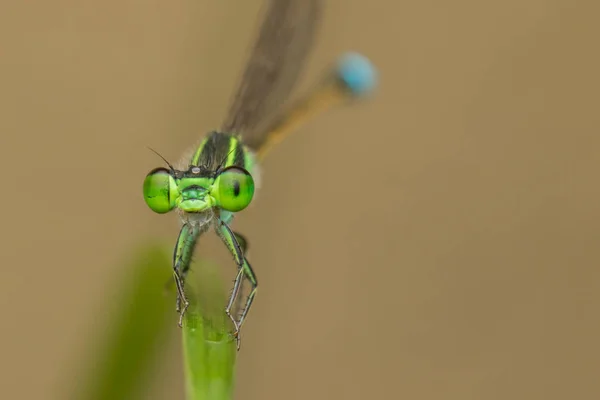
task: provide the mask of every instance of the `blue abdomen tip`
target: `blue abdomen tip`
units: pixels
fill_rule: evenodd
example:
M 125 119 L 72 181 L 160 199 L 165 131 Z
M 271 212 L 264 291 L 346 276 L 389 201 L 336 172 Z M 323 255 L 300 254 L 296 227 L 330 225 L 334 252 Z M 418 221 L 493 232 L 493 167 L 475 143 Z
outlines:
M 358 95 L 366 94 L 375 88 L 377 84 L 377 71 L 368 58 L 358 53 L 347 53 L 341 57 L 338 63 L 338 73 L 339 77 L 353 94 Z

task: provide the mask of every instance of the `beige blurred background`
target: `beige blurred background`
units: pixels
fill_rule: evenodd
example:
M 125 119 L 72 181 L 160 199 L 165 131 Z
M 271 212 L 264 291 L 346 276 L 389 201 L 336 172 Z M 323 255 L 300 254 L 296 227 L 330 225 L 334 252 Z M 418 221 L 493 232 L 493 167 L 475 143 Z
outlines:
M 251 259 L 262 286 L 245 329 L 238 367 L 237 399 L 600 399 L 600 281 L 599 97 L 600 77 L 598 2 L 569 0 L 443 1 L 329 0 L 319 39 L 301 86 L 310 85 L 340 52 L 354 48 L 370 56 L 380 69 L 382 83 L 374 99 L 326 114 L 283 143 L 264 163 L 263 187 L 255 204 L 236 220 L 236 227 L 251 239 Z M 61 399 L 60 384 L 90 346 L 89 331 L 102 331 L 111 318 L 102 312 L 114 284 L 124 276 L 119 264 L 143 239 L 161 237 L 171 244 L 178 232 L 177 217 L 151 214 L 141 198 L 141 179 L 161 161 L 145 148 L 149 145 L 175 160 L 204 132 L 219 126 L 254 32 L 263 1 L 178 0 L 174 1 L 4 1 L 0 6 L 0 155 L 3 180 L 1 246 L 3 261 L 0 283 L 0 399 Z M 173 313 L 173 343 L 166 343 L 154 386 L 148 389 L 150 399 L 183 399 L 182 367 Z M 209 239 L 203 249 L 210 254 L 216 241 Z

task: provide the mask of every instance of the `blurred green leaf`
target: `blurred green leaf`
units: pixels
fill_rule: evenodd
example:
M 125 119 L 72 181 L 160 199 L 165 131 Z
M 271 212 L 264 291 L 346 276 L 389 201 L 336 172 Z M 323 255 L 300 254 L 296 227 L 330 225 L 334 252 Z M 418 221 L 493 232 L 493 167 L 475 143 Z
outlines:
M 111 299 L 117 298 L 116 314 L 100 337 L 99 345 L 85 372 L 83 387 L 78 387 L 76 399 L 93 400 L 132 400 L 144 398 L 144 386 L 157 360 L 159 347 L 168 339 L 168 333 L 176 322 L 174 290 L 165 296 L 165 285 L 172 277 L 170 251 L 162 245 L 146 244 L 135 253 L 135 257 L 123 266 L 130 273 Z M 231 325 L 222 308 L 227 299 L 217 268 L 205 262 L 195 263 L 186 282 L 186 292 L 190 304 L 184 319 L 183 334 L 183 349 L 187 396 L 189 400 L 230 400 L 233 394 L 235 365 L 237 354 L 235 340 L 230 336 Z
M 117 298 L 116 315 L 100 338 L 99 347 L 87 370 L 88 376 L 84 377 L 84 386 L 77 389 L 82 393 L 74 398 L 89 400 L 114 400 L 125 399 L 130 400 L 142 398 L 144 393 L 142 389 L 156 360 L 161 343 L 168 339 L 168 331 L 176 321 L 174 314 L 174 294 L 165 296 L 165 284 L 172 276 L 169 253 L 163 246 L 155 244 L 146 244 L 139 249 L 131 261 L 123 265 L 130 273 L 112 299 Z

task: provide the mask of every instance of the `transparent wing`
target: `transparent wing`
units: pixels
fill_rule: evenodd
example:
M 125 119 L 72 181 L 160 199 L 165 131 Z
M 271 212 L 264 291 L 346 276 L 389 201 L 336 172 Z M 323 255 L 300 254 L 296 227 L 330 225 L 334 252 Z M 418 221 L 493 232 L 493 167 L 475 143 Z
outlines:
M 244 142 L 254 149 L 265 139 L 260 137 L 259 129 L 266 121 L 268 116 L 276 113 L 289 96 L 310 52 L 321 13 L 322 0 L 269 0 L 269 5 L 246 67 L 222 127 L 223 132 L 243 134 Z

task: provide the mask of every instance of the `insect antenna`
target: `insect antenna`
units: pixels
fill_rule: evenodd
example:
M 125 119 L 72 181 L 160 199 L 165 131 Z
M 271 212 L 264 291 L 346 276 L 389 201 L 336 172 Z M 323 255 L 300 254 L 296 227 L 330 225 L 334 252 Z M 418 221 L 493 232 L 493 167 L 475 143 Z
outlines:
M 216 170 L 217 174 L 218 173 L 227 159 L 236 149 L 235 148 L 233 149 L 227 153 L 219 164 Z
M 175 170 L 173 166 L 159 153 L 155 150 L 147 146 L 148 149 L 153 152 L 161 158 L 168 166 L 171 170 L 173 172 L 175 172 Z

